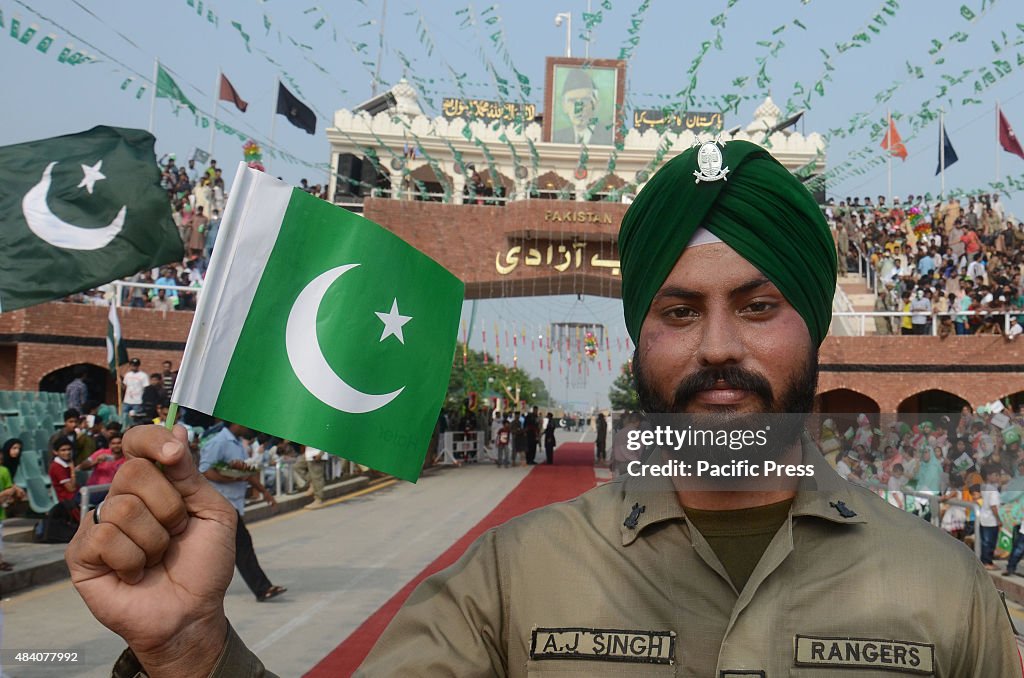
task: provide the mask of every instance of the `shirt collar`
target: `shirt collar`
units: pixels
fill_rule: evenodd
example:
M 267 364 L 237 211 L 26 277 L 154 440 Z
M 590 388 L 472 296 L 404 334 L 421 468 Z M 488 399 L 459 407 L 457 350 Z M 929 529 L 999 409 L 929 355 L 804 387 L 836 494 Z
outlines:
M 803 479 L 794 499 L 791 516 L 811 516 L 841 524 L 866 523 L 867 519 L 859 509 L 863 499 L 855 494 L 850 483 L 839 476 L 831 466 L 825 461 L 816 445 L 805 432 L 801 438 L 802 464 L 814 464 L 815 478 Z M 623 479 L 620 533 L 623 547 L 633 543 L 647 527 L 664 521 L 686 519 L 685 511 L 679 502 L 671 477 L 651 477 L 643 478 L 627 476 Z
M 70 467 L 70 463 L 61 458 L 55 455 L 54 460 L 58 465 L 59 465 L 65 468 L 69 468 Z

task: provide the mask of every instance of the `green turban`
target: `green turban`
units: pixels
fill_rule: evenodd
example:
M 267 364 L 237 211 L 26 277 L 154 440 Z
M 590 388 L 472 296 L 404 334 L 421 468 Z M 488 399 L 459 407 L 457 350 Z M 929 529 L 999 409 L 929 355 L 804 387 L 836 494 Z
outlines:
M 820 345 L 828 331 L 837 276 L 837 256 L 830 230 L 818 205 L 802 183 L 763 148 L 750 142 L 735 140 L 720 146 L 723 172 L 728 169 L 725 178 L 711 181 L 697 180 L 699 147 L 691 148 L 669 161 L 651 179 L 624 214 L 618 239 L 624 312 L 628 333 L 638 346 L 641 326 L 654 297 L 699 227 L 707 229 L 761 271 L 778 289 L 803 318 L 811 336 Z M 714 176 L 716 168 L 704 177 Z

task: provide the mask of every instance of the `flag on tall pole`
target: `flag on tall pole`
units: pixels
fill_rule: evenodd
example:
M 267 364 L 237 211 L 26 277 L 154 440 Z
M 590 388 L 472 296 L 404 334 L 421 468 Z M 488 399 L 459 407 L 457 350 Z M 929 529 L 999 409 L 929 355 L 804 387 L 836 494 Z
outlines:
M 937 168 L 935 174 L 938 175 L 951 165 L 957 161 L 958 157 L 949 139 L 944 126 L 944 116 L 940 112 L 939 139 L 939 158 Z
M 108 368 L 112 373 L 117 374 L 120 366 L 127 363 L 129 359 L 126 348 L 123 341 L 119 319 L 117 314 L 116 305 L 112 302 L 109 307 L 106 343 Z
M 464 285 L 447 270 L 387 230 L 363 218 L 240 164 L 186 347 L 172 401 L 225 420 L 326 451 L 413 482 L 418 478 L 449 380 L 458 331 Z
M 887 133 L 881 145 L 882 148 L 888 150 L 891 156 L 895 156 L 905 160 L 907 156 L 907 151 L 895 126 L 895 123 L 890 114 L 889 119 Z
M 0 270 L 0 313 L 68 296 L 150 268 L 183 259 L 183 248 L 164 189 L 160 187 L 160 172 L 154 157 L 154 136 L 142 130 L 98 126 L 86 132 L 0 147 L 0 250 L 5 258 Z
M 231 102 L 242 112 L 246 112 L 249 103 L 242 99 L 235 88 L 226 77 L 221 72 L 219 86 L 219 100 Z
M 180 105 L 188 107 L 194 115 L 197 111 L 196 106 L 191 102 L 163 66 L 158 63 L 157 70 L 155 97 L 160 98 L 168 98 Z
M 314 134 L 316 126 L 316 114 L 278 81 L 278 93 L 276 109 L 276 113 L 285 116 L 291 124 L 305 131 L 309 134 Z
M 1024 159 L 1024 150 L 1021 145 L 1008 121 L 1002 111 L 998 110 L 998 136 L 1000 145 L 1005 151 L 1018 156 Z

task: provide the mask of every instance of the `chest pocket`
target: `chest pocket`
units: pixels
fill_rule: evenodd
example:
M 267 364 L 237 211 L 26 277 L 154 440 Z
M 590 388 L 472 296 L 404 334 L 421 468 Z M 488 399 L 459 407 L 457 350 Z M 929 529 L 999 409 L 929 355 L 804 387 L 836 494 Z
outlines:
M 647 676 L 658 677 L 675 675 L 676 635 L 673 631 L 657 631 L 565 627 L 559 628 L 534 628 L 531 635 L 530 658 L 527 664 L 527 676 L 532 677 L 555 676 L 607 676 L 636 677 Z

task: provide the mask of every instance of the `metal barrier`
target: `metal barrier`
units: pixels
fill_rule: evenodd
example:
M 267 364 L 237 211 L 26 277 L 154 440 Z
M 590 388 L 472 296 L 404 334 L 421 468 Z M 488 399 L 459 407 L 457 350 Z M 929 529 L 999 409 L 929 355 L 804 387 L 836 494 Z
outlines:
M 468 433 L 460 431 L 448 431 L 443 434 L 439 441 L 440 447 L 435 457 L 435 464 L 460 465 L 465 462 L 474 462 L 483 460 L 487 457 L 484 445 L 484 431 L 472 431 Z
M 80 521 L 84 519 L 89 509 L 92 504 L 91 499 L 92 494 L 98 494 L 102 492 L 108 492 L 112 484 L 100 484 L 102 485 L 83 486 L 79 489 L 80 499 Z
M 935 527 L 941 527 L 940 505 L 944 504 L 961 507 L 977 512 L 979 506 L 974 503 L 952 498 L 944 499 L 937 493 L 904 489 L 897 491 L 902 494 L 926 499 L 929 503 L 930 521 Z M 981 550 L 980 521 L 975 518 L 974 522 L 974 548 L 977 558 L 981 559 Z M 863 485 L 877 493 L 878 489 L 889 493 L 888 486 L 875 482 L 870 482 Z
M 937 335 L 938 331 L 939 318 L 945 317 L 974 316 L 1003 316 L 1003 336 L 1008 335 L 1011 316 L 1024 315 L 1024 310 L 1012 309 L 998 311 L 961 311 L 935 312 L 927 313 L 931 327 L 930 336 Z M 832 311 L 833 319 L 850 317 L 859 319 L 859 323 L 853 323 L 859 327 L 859 333 L 852 336 L 867 336 L 866 327 L 867 318 L 885 317 L 890 318 L 896 317 L 901 318 L 923 314 L 919 312 L 903 311 Z

